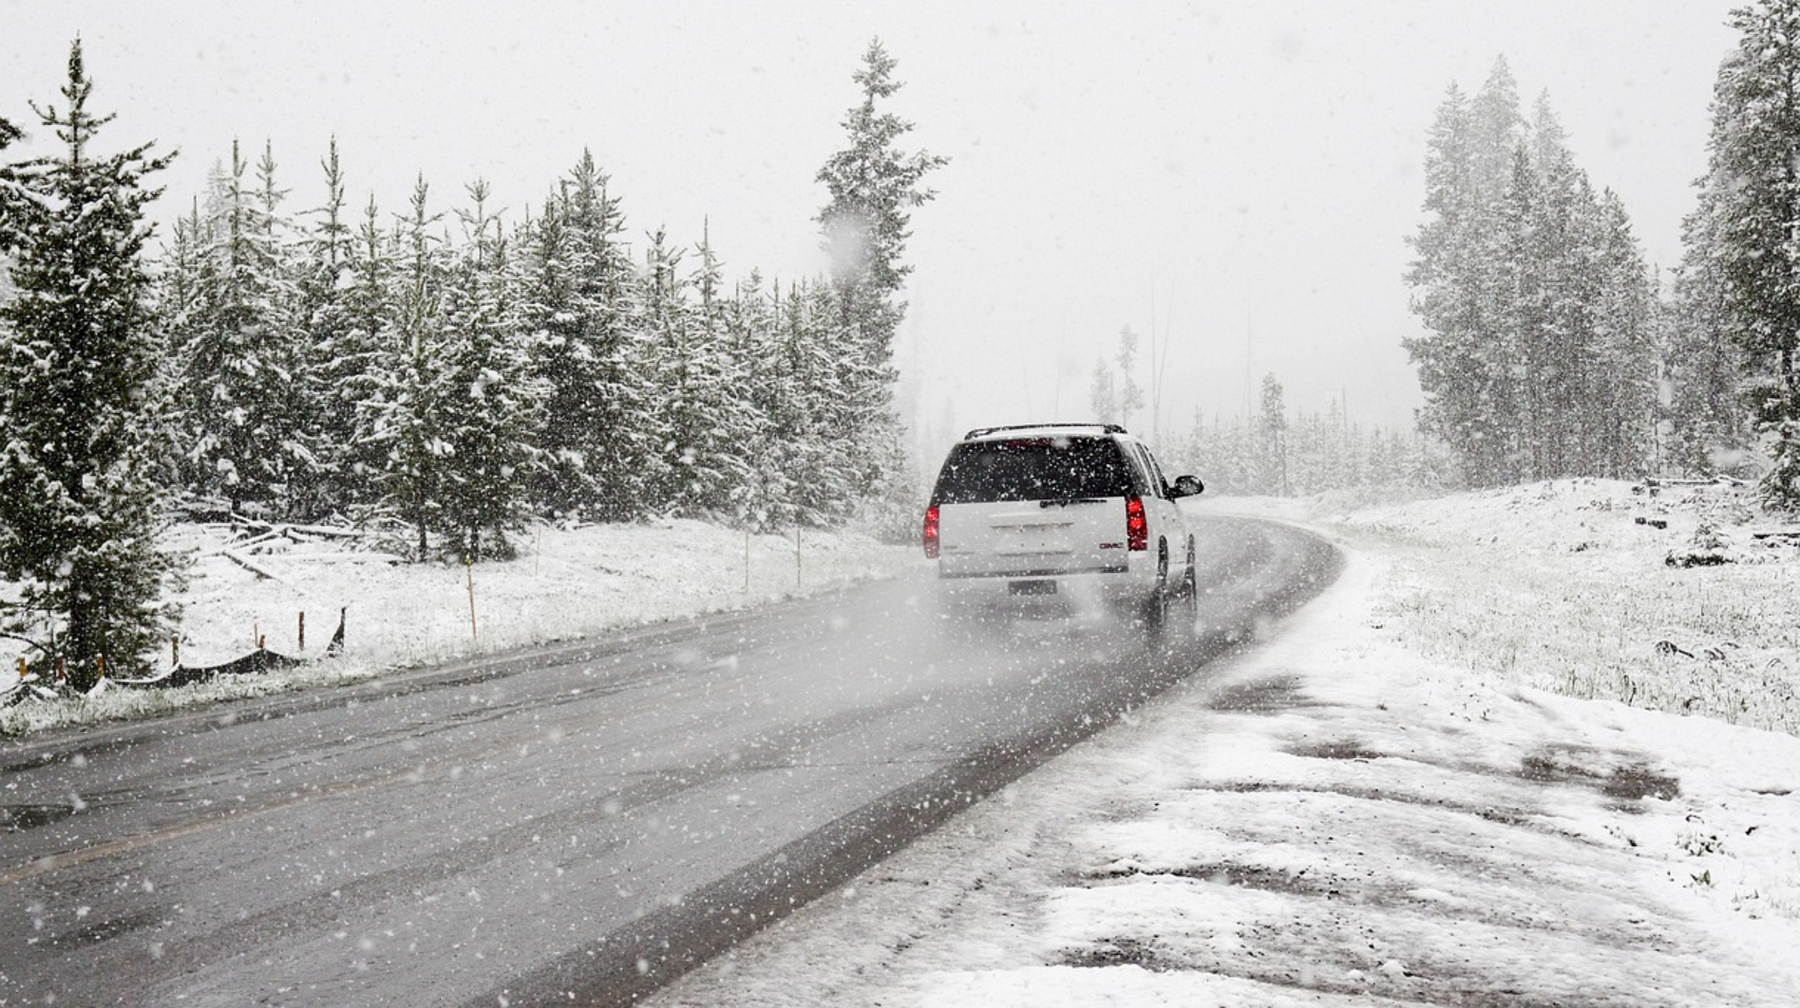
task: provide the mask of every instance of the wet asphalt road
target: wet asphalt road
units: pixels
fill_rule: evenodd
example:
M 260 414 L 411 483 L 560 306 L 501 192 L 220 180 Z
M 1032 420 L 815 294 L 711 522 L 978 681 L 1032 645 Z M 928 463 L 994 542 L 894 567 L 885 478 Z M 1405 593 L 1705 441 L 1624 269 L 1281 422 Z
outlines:
M 1288 526 L 1211 516 L 1198 519 L 1203 570 L 1194 628 L 1160 644 L 1078 620 L 1038 617 L 949 625 L 934 615 L 929 580 L 884 582 L 745 614 L 677 624 L 336 689 L 7 744 L 0 751 L 0 1005 L 526 1005 L 628 1002 L 849 877 L 1251 637 L 1261 621 L 1298 606 L 1334 578 L 1340 560 L 1330 545 Z

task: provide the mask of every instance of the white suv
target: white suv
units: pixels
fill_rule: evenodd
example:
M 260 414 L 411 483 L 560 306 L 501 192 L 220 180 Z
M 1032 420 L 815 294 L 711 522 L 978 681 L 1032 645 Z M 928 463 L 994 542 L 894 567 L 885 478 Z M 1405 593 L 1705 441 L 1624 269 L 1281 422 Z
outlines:
M 923 522 L 923 551 L 937 563 L 939 582 L 951 604 L 1061 599 L 1077 609 L 1106 605 L 1141 620 L 1155 633 L 1167 622 L 1172 599 L 1195 586 L 1195 543 L 1175 500 L 1203 492 L 1199 479 L 1185 475 L 1169 485 L 1147 447 L 1116 424 L 1056 424 L 982 428 L 969 432 L 950 452 L 937 479 Z

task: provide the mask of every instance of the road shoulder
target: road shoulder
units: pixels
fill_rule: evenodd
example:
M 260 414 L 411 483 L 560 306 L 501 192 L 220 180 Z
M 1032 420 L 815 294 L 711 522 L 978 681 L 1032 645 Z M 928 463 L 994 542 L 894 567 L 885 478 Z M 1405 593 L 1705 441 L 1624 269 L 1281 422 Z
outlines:
M 1112 1003 L 1355 1004 L 1385 1003 L 1800 1004 L 1800 970 L 1785 963 L 1800 931 L 1793 916 L 1758 912 L 1725 876 L 1793 854 L 1795 837 L 1781 777 L 1800 764 L 1800 739 L 1481 682 L 1468 671 L 1430 662 L 1400 647 L 1378 613 L 1388 569 L 1378 556 L 1354 555 L 1341 581 L 1244 655 L 1175 687 L 1160 700 L 956 818 L 936 833 L 660 993 L 656 1004 L 1059 1004 Z

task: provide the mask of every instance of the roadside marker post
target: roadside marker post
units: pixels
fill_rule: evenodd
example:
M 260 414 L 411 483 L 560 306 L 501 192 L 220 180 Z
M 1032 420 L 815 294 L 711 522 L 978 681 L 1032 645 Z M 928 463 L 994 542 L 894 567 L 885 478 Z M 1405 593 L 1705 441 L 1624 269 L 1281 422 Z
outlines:
M 464 554 L 463 561 L 465 567 L 467 582 L 467 589 L 472 640 L 478 640 L 475 594 L 473 585 L 472 566 L 472 559 L 468 554 Z

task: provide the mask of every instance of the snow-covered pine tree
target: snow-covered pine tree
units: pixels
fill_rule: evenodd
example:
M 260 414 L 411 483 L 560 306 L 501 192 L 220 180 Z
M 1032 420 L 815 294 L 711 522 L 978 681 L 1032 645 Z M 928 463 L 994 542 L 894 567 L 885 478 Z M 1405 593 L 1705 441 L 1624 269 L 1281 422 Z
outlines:
M 334 512 L 343 513 L 363 496 L 362 481 L 356 474 L 357 407 L 365 369 L 370 366 L 374 354 L 365 329 L 358 328 L 350 297 L 355 259 L 356 234 L 346 216 L 345 183 L 335 136 L 320 163 L 326 185 L 325 202 L 305 214 L 313 219 L 299 245 L 295 316 L 301 338 L 301 366 L 295 378 L 311 419 L 304 430 L 315 456 L 315 467 L 293 494 L 296 513 L 316 520 Z
M 1584 403 L 1593 411 L 1581 427 L 1590 435 L 1586 473 L 1615 479 L 1640 477 L 1651 465 L 1653 437 L 1658 420 L 1658 354 L 1656 344 L 1657 306 L 1654 286 L 1621 199 L 1609 188 L 1600 193 L 1594 251 L 1597 297 L 1592 309 L 1594 359 Z
M 1478 486 L 1517 482 L 1521 473 L 1523 417 L 1519 382 L 1523 367 L 1518 339 L 1521 326 L 1511 313 L 1514 307 L 1531 304 L 1521 293 L 1518 285 L 1534 283 L 1534 269 L 1521 259 L 1528 247 L 1531 203 L 1535 195 L 1528 162 L 1520 164 L 1520 146 L 1524 141 L 1524 124 L 1516 84 L 1505 58 L 1499 56 L 1470 108 L 1472 213 L 1466 221 L 1473 230 L 1462 238 L 1471 247 L 1465 264 L 1473 309 L 1471 355 L 1466 363 L 1473 392 L 1474 420 L 1468 433 L 1467 473 Z
M 861 486 L 858 478 L 866 442 L 852 437 L 842 418 L 849 393 L 840 380 L 844 358 L 836 354 L 829 334 L 840 331 L 841 319 L 834 289 L 829 284 L 790 284 L 778 300 L 769 375 L 767 462 L 774 466 L 787 493 L 766 502 L 770 527 L 819 526 L 847 517 Z
M 155 307 L 161 338 L 171 348 L 187 347 L 197 337 L 204 312 L 203 302 L 205 254 L 211 243 L 195 197 L 188 214 L 174 220 L 172 240 L 163 249 L 154 283 Z M 174 434 L 168 446 L 170 456 L 164 460 L 162 482 L 171 487 L 184 487 L 187 468 L 180 432 L 185 428 L 181 416 L 183 412 L 178 381 L 171 380 L 171 404 L 175 414 L 169 423 Z M 171 379 L 178 379 L 182 371 L 180 359 L 170 359 L 161 366 Z
M 701 424 L 688 435 L 694 448 L 694 477 L 689 492 L 693 509 L 721 517 L 730 514 L 737 490 L 751 481 L 754 465 L 741 446 L 754 435 L 760 422 L 751 400 L 748 378 L 750 363 L 738 351 L 731 324 L 733 306 L 723 290 L 724 272 L 710 241 L 710 225 L 706 225 L 699 248 L 700 264 L 692 282 L 698 299 L 693 316 L 695 327 L 697 394 Z
M 1575 163 L 1547 99 L 1540 99 L 1529 131 L 1519 113 L 1516 87 L 1502 58 L 1472 104 L 1453 85 L 1433 127 L 1426 163 L 1426 220 L 1412 241 L 1417 256 L 1406 277 L 1415 292 L 1413 306 L 1429 334 L 1406 341 L 1427 397 L 1420 427 L 1447 442 L 1469 483 L 1483 485 L 1582 474 L 1617 474 L 1639 455 L 1650 431 L 1645 376 L 1654 366 L 1646 339 L 1649 282 L 1621 208 L 1604 204 Z
M 446 457 L 452 449 L 444 437 L 445 382 L 451 370 L 445 360 L 443 293 L 449 265 L 443 243 L 431 230 L 443 215 L 430 213 L 429 185 L 420 177 L 415 184 L 408 215 L 400 220 L 397 262 L 391 273 L 385 329 L 378 337 L 380 357 L 371 371 L 372 389 L 365 408 L 369 443 L 381 449 L 383 508 L 413 528 L 418 560 L 430 557 L 430 534 L 442 525 Z
M 1412 305 L 1428 334 L 1405 340 L 1405 346 L 1418 371 L 1426 402 L 1420 413 L 1420 425 L 1442 437 L 1463 458 L 1469 482 L 1480 485 L 1498 481 L 1497 467 L 1491 448 L 1484 356 L 1492 335 L 1483 331 L 1485 252 L 1482 246 L 1488 216 L 1476 178 L 1475 125 L 1470 103 L 1453 83 L 1438 109 L 1429 137 L 1425 171 L 1425 221 L 1409 240 L 1416 256 L 1405 278 L 1414 291 Z
M 923 152 L 905 153 L 896 145 L 914 124 L 878 107 L 904 86 L 891 77 L 897 64 L 877 39 L 872 40 L 853 79 L 862 90 L 862 102 L 848 111 L 844 124 L 850 145 L 829 157 L 816 179 L 827 187 L 830 200 L 818 216 L 832 268 L 832 281 L 842 294 L 840 305 L 847 331 L 858 343 L 857 349 L 880 370 L 892 367 L 892 342 L 906 306 L 897 300 L 911 267 L 902 261 L 912 209 L 934 198 L 936 193 L 920 184 L 929 172 L 947 163 L 947 159 Z
M 184 368 L 179 387 L 189 491 L 226 500 L 234 511 L 249 503 L 283 516 L 294 512 L 294 483 L 316 464 L 302 429 L 309 412 L 296 376 L 303 362 L 300 330 L 293 315 L 294 292 L 284 259 L 287 222 L 276 215 L 282 192 L 274 188 L 272 159 L 266 154 L 259 170 L 260 189 L 245 184 L 249 166 L 234 141 L 229 166 L 216 175 L 204 233 L 211 243 L 202 252 L 197 303 L 175 351 Z
M 875 426 L 888 411 L 871 392 L 879 383 L 872 364 L 859 355 L 842 353 L 844 308 L 842 289 L 831 283 L 813 282 L 790 286 L 787 327 L 796 364 L 793 404 L 798 407 L 799 443 L 804 453 L 803 469 L 793 474 L 799 523 L 821 527 L 849 518 L 857 504 L 873 495 L 884 472 L 880 465 L 891 460 Z
M 1584 172 L 1575 166 L 1563 132 L 1545 98 L 1540 99 L 1533 123 L 1532 154 L 1538 185 L 1534 242 L 1542 284 L 1541 335 L 1527 344 L 1536 352 L 1523 382 L 1532 397 L 1536 426 L 1526 435 L 1534 463 L 1526 476 L 1539 479 L 1576 475 L 1624 476 L 1641 472 L 1653 420 L 1650 414 L 1655 358 L 1648 337 L 1653 291 L 1622 204 L 1611 190 L 1595 195 Z
M 655 447 L 641 421 L 648 398 L 628 358 L 634 277 L 628 248 L 620 238 L 625 224 L 619 201 L 608 193 L 608 178 L 586 150 L 532 227 L 527 251 L 526 322 L 538 336 L 538 375 L 547 383 L 548 397 L 536 441 L 544 456 L 534 495 L 540 507 L 553 517 L 622 521 L 639 517 L 644 507 L 639 468 Z
M 1716 190 L 1730 184 L 1729 179 L 1704 178 L 1697 208 L 1683 219 L 1683 263 L 1675 271 L 1661 354 L 1661 397 L 1667 424 L 1665 451 L 1669 462 L 1678 470 L 1700 476 L 1738 469 L 1747 454 L 1750 435 L 1739 386 L 1750 365 L 1739 345 L 1731 337 L 1725 320 L 1726 292 L 1723 261 L 1713 251 L 1719 247 L 1717 207 L 1723 195 Z
M 16 170 L 4 162 L 0 162 L 0 266 L 6 262 L 5 256 L 11 251 L 19 239 L 22 218 L 18 215 L 22 213 L 29 195 L 20 183 Z M 23 136 L 22 130 L 5 117 L 0 115 L 0 153 Z M 10 278 L 4 281 L 10 287 Z
M 778 379 L 782 372 L 777 340 L 778 297 L 765 291 L 760 273 L 756 271 L 737 285 L 722 314 L 724 336 L 734 361 L 743 416 L 740 429 L 733 437 L 735 452 L 744 465 L 743 480 L 730 489 L 727 504 L 733 520 L 744 529 L 761 532 L 785 526 L 794 489 L 788 482 L 773 426 L 785 394 Z
M 662 230 L 650 235 L 642 284 L 641 317 L 648 358 L 657 391 L 654 428 L 661 450 L 648 474 L 655 482 L 651 498 L 660 509 L 677 515 L 725 514 L 732 487 L 748 478 L 748 464 L 735 449 L 733 434 L 746 434 L 746 392 L 739 378 L 739 363 L 730 352 L 720 294 L 721 271 L 706 234 L 699 248 L 701 265 L 692 279 L 681 274 L 681 253 L 668 247 Z
M 162 591 L 177 562 L 155 545 L 166 491 L 154 478 L 166 442 L 166 393 L 158 369 L 165 352 L 149 302 L 151 282 L 143 263 L 146 207 L 161 191 L 146 187 L 146 177 L 168 164 L 146 144 L 109 156 L 94 150 L 95 133 L 112 118 L 89 110 L 91 87 L 79 39 L 70 48 L 62 109 L 49 103 L 38 116 L 63 144 L 61 155 L 12 164 L 7 180 L 25 199 L 7 201 L 0 231 L 12 251 L 13 299 L 0 306 L 0 574 L 22 586 L 18 607 L 4 613 L 9 631 L 36 637 L 49 621 L 52 639 L 41 641 L 50 654 L 65 659 L 70 686 L 85 691 L 104 669 L 127 673 L 142 668 L 173 618 Z
M 1598 417 L 1609 413 L 1607 388 L 1593 380 L 1596 356 L 1593 310 L 1600 294 L 1596 259 L 1597 213 L 1586 175 L 1574 165 L 1563 131 L 1544 95 L 1540 95 L 1533 118 L 1527 166 L 1532 170 L 1535 190 L 1527 253 L 1535 279 L 1537 303 L 1515 308 L 1528 324 L 1519 332 L 1526 368 L 1519 386 L 1528 421 L 1522 440 L 1528 462 L 1523 475 L 1529 479 L 1552 479 L 1590 471 Z
M 1541 195 L 1527 146 L 1522 140 L 1514 146 L 1510 180 L 1498 203 L 1488 252 L 1494 275 L 1482 329 L 1490 333 L 1479 359 L 1490 450 L 1489 469 L 1497 483 L 1512 483 L 1538 478 L 1538 438 L 1552 422 L 1548 396 L 1538 385 L 1551 359 L 1546 314 L 1546 262 L 1539 229 Z
M 325 372 L 339 409 L 349 410 L 350 440 L 331 447 L 333 482 L 339 489 L 337 504 L 359 520 L 378 514 L 387 502 L 385 477 L 391 445 L 385 437 L 395 377 L 388 369 L 402 366 L 401 327 L 397 314 L 396 238 L 382 226 L 378 205 L 371 195 L 349 251 L 348 285 L 343 294 L 346 331 Z
M 1526 125 L 1516 81 L 1504 56 L 1499 56 L 1495 61 L 1480 91 L 1476 93 L 1469 110 L 1471 177 L 1474 198 L 1479 207 L 1494 207 L 1513 183 L 1516 149 L 1526 138 Z
M 533 375 L 531 334 L 524 326 L 514 294 L 519 286 L 514 261 L 500 220 L 489 210 L 489 184 L 479 179 L 466 187 L 471 205 L 457 213 L 464 227 L 464 242 L 451 269 L 444 292 L 442 361 L 448 372 L 443 379 L 439 428 L 447 449 L 442 457 L 441 520 L 443 529 L 471 561 L 512 556 L 507 534 L 522 529 L 529 516 L 530 473 L 538 453 L 532 439 L 541 425 L 539 411 L 544 398 L 540 380 Z
M 1288 472 L 1287 447 L 1287 422 L 1282 385 L 1273 373 L 1268 373 L 1262 381 L 1257 429 L 1258 451 L 1258 466 L 1261 476 L 1261 492 L 1285 496 L 1292 492 Z
M 679 511 L 688 468 L 694 460 L 692 443 L 686 439 L 701 421 L 695 396 L 695 381 L 687 282 L 681 271 L 682 250 L 669 247 L 664 230 L 649 232 L 636 294 L 636 330 L 632 336 L 634 370 L 656 393 L 639 421 L 655 447 L 636 469 L 643 486 L 643 499 L 650 508 L 661 512 Z
M 1746 357 L 1750 367 L 1747 397 L 1753 424 L 1770 464 L 1759 486 L 1762 497 L 1771 507 L 1800 508 L 1800 245 L 1793 236 L 1800 219 L 1800 1 L 1762 0 L 1733 11 L 1729 21 L 1741 35 L 1736 49 L 1722 63 L 1715 86 L 1708 172 L 1702 187 L 1704 226 L 1690 229 L 1689 237 L 1703 242 L 1686 250 L 1695 279 L 1715 279 L 1719 285 L 1716 321 Z
M 818 216 L 841 320 L 833 335 L 836 354 L 855 360 L 867 384 L 847 391 L 849 402 L 858 404 L 859 426 L 839 433 L 860 447 L 863 457 L 877 461 L 880 470 L 861 479 L 881 505 L 876 524 L 910 533 L 915 503 L 904 459 L 900 422 L 892 407 L 894 381 L 893 342 L 906 308 L 899 296 L 911 267 L 903 261 L 911 210 L 934 198 L 934 191 L 921 185 L 925 176 L 948 160 L 922 151 L 906 153 L 897 144 L 914 125 L 882 107 L 903 85 L 892 77 L 896 64 L 877 39 L 872 40 L 853 79 L 862 91 L 862 102 L 849 110 L 843 123 L 850 143 L 827 159 L 816 179 L 827 187 L 829 200 Z

